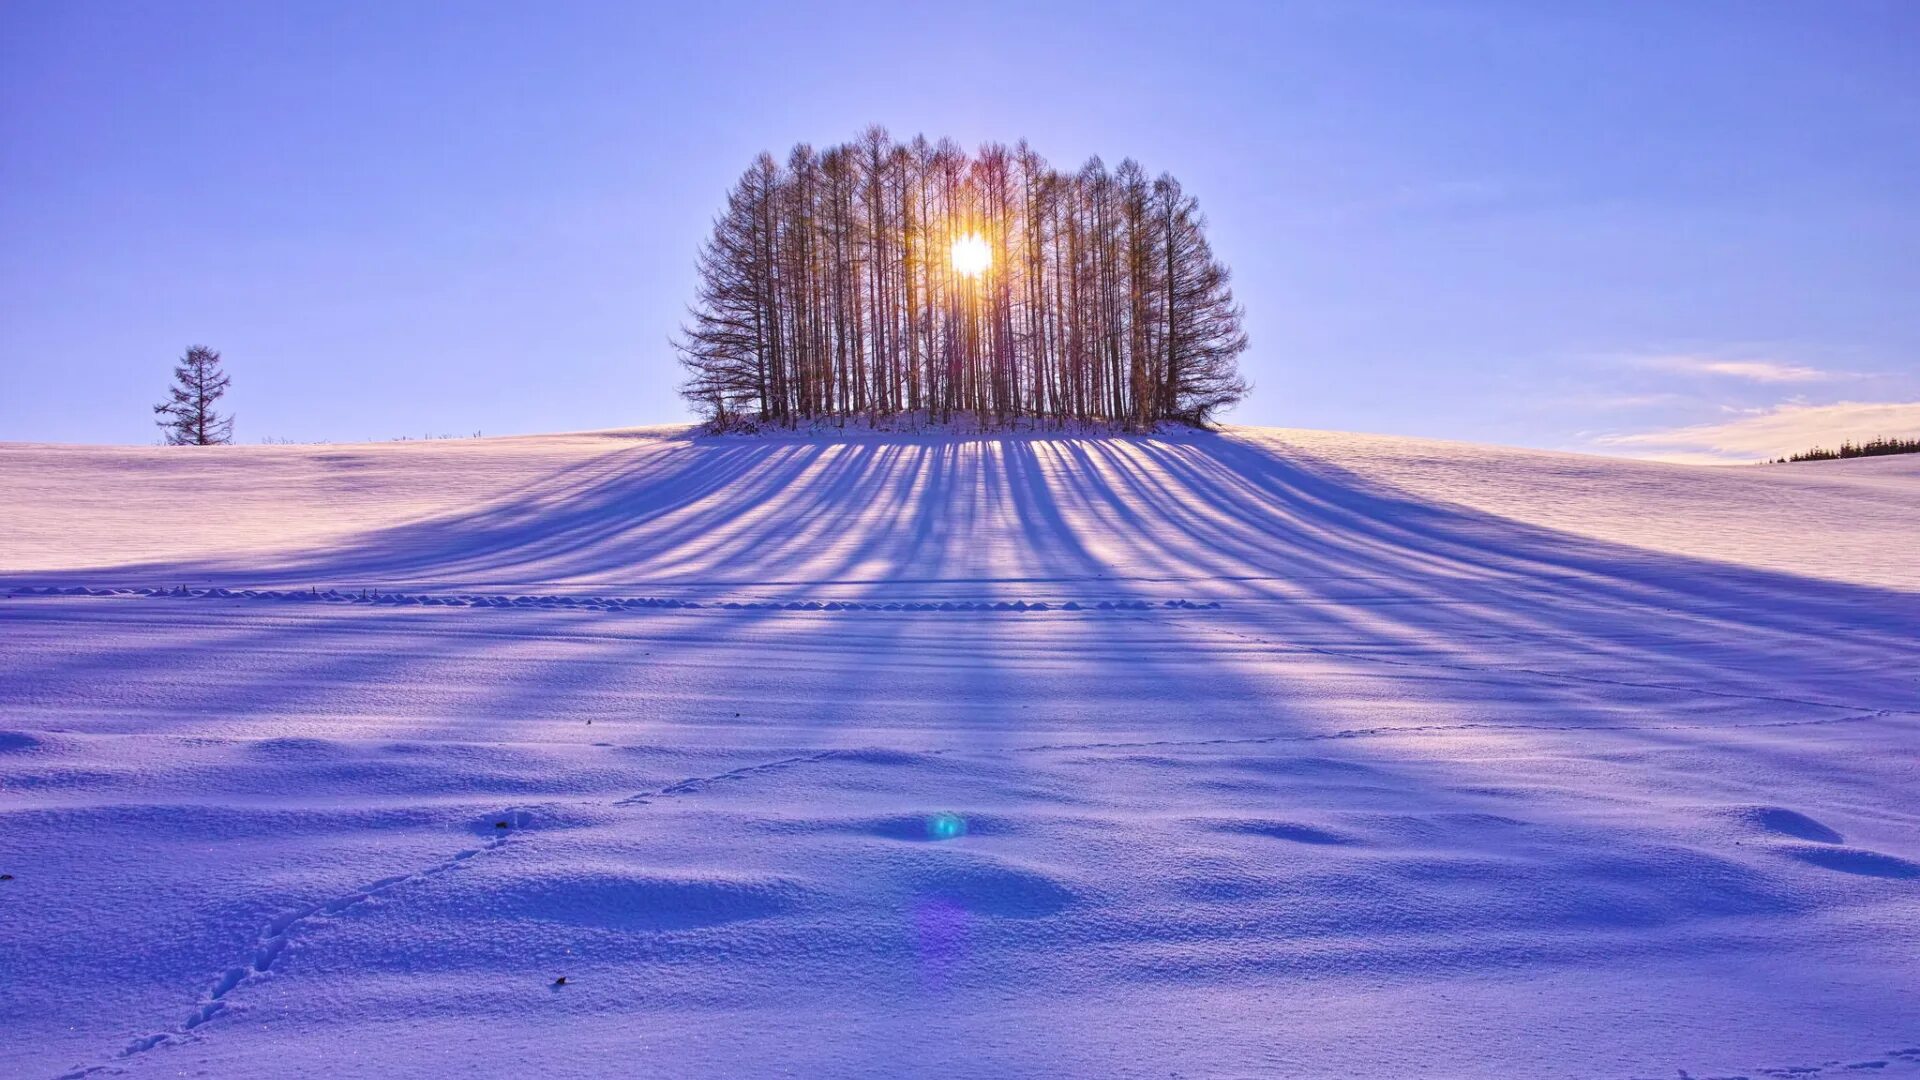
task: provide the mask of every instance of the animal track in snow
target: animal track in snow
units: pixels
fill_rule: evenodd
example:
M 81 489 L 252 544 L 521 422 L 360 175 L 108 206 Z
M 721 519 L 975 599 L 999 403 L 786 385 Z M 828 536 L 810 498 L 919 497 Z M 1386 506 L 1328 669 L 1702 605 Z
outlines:
M 782 770 L 798 765 L 815 762 L 844 755 L 843 751 L 831 750 L 808 755 L 799 755 L 741 767 L 713 775 L 687 778 L 659 788 L 631 795 L 616 801 L 613 806 L 649 805 L 654 800 L 693 793 L 718 784 Z
M 1155 600 L 1133 598 L 1090 600 L 952 600 L 940 601 L 807 599 L 699 601 L 672 597 L 621 597 L 578 595 L 435 594 L 360 590 L 187 588 L 127 587 L 115 588 L 28 586 L 11 591 L 14 596 L 78 596 L 271 601 L 354 605 L 594 611 L 604 613 L 631 612 L 652 609 L 685 609 L 817 612 L 1013 613 L 1219 609 L 1220 601 L 1195 601 L 1182 598 Z
M 269 974 L 298 929 L 315 919 L 343 912 L 410 883 L 442 875 L 505 845 L 532 820 L 529 812 L 510 810 L 489 819 L 507 821 L 510 828 L 474 847 L 464 849 L 422 870 L 385 877 L 349 892 L 277 914 L 259 931 L 247 962 L 229 968 L 217 978 L 201 1001 L 173 1028 L 135 1038 L 114 1057 L 119 1061 L 180 1039 L 227 1010 L 229 996 L 238 989 Z M 76 1080 L 111 1067 L 111 1062 L 79 1068 L 61 1075 L 57 1080 Z
M 270 973 L 298 929 L 315 919 L 344 912 L 410 883 L 435 877 L 460 867 L 517 839 L 532 819 L 530 812 L 515 809 L 477 820 L 474 831 L 484 836 L 484 841 L 416 872 L 382 878 L 352 891 L 281 913 L 261 928 L 247 962 L 227 969 L 215 980 L 202 1000 L 175 1027 L 135 1038 L 108 1062 L 80 1067 L 61 1074 L 55 1080 L 78 1080 L 115 1067 L 115 1063 L 182 1039 L 227 1010 L 230 995 Z M 691 794 L 713 786 L 843 755 L 844 751 L 826 751 L 753 764 L 709 775 L 690 777 L 618 800 L 613 806 L 645 806 L 655 800 Z

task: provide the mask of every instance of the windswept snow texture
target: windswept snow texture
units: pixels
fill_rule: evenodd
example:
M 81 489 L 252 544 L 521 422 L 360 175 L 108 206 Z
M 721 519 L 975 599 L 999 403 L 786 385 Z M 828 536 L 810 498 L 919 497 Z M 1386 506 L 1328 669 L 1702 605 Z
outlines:
M 1152 438 L 691 439 L 674 430 L 369 446 L 136 449 L 0 445 L 0 1017 L 0 1076 L 417 1077 L 1826 1077 L 1920 1073 L 1920 458 L 1716 470 L 1370 437 L 1248 430 Z

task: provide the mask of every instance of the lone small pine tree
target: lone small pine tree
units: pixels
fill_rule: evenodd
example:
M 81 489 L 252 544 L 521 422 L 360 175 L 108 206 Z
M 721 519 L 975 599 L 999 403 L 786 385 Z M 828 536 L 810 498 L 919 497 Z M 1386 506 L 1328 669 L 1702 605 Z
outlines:
M 213 445 L 230 443 L 234 418 L 230 415 L 222 416 L 214 411 L 214 403 L 227 391 L 231 377 L 220 368 L 220 353 L 205 346 L 195 345 L 189 347 L 181 361 L 174 369 L 174 381 L 168 392 L 168 400 L 154 406 L 154 411 L 160 418 L 156 422 L 163 432 L 167 445 Z

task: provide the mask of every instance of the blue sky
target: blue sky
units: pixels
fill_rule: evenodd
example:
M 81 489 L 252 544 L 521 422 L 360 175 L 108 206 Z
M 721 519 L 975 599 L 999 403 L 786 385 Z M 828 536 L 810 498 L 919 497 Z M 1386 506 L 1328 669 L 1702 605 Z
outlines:
M 1176 174 L 1201 201 L 1248 312 L 1254 392 L 1232 422 L 1400 433 L 1600 452 L 1745 460 L 1806 441 L 1920 432 L 1920 12 L 1914 3 L 1421 3 L 818 5 L 511 3 L 10 3 L 0 6 L 0 439 L 151 443 L 150 407 L 185 344 L 207 342 L 227 355 L 241 442 L 576 430 L 683 418 L 667 341 L 692 290 L 692 258 L 727 187 L 758 150 L 845 140 L 869 123 L 972 143 L 1025 137 L 1056 163 L 1130 156 Z

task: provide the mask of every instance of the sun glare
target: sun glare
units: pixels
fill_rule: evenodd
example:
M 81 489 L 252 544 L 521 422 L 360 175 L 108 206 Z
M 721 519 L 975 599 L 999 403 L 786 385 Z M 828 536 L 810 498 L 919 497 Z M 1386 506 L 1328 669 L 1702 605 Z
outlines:
M 956 272 L 968 277 L 977 277 L 988 269 L 992 261 L 991 247 L 984 238 L 975 232 L 954 240 L 951 250 L 952 265 Z

